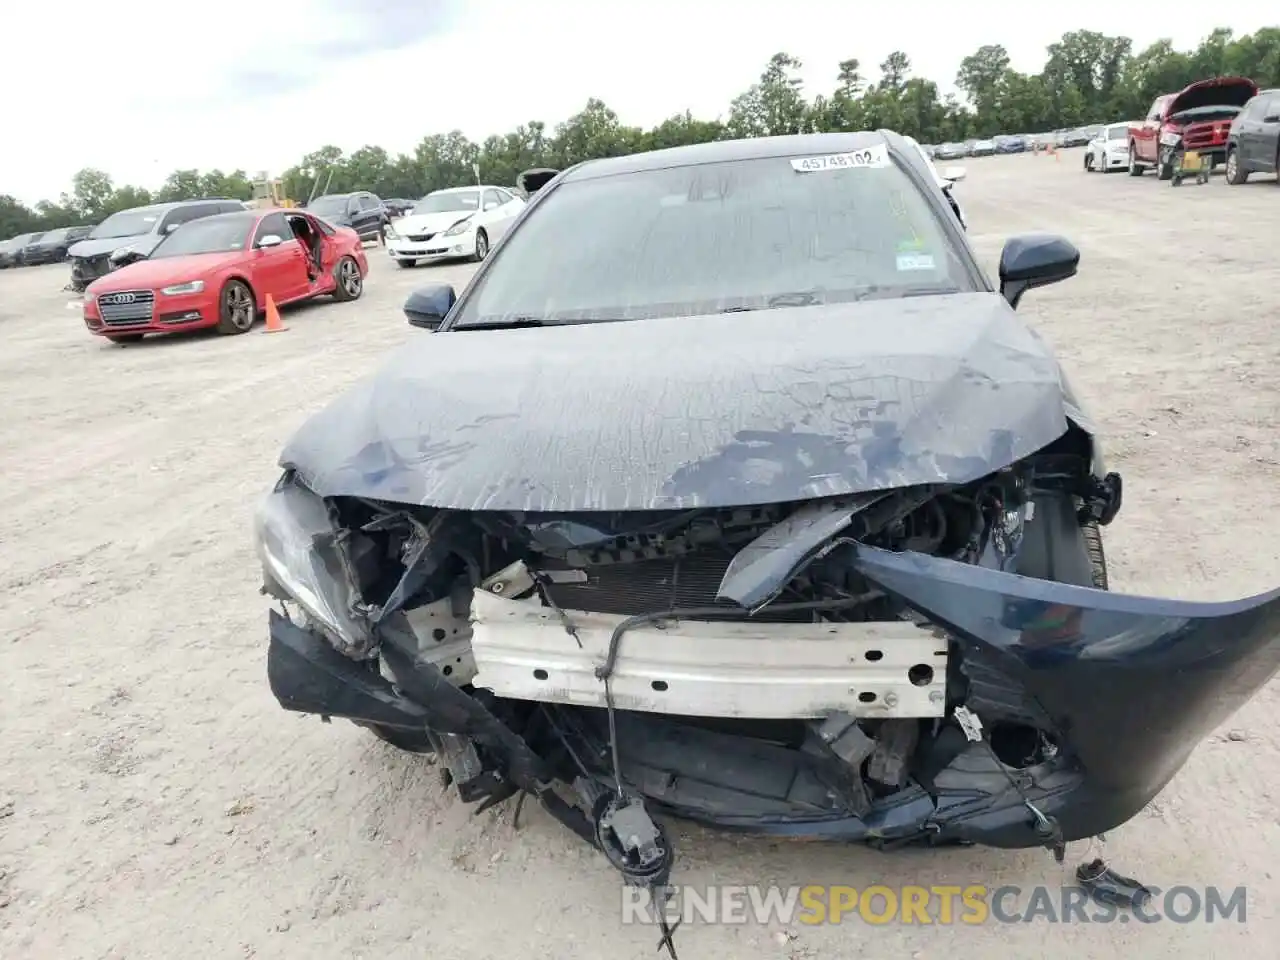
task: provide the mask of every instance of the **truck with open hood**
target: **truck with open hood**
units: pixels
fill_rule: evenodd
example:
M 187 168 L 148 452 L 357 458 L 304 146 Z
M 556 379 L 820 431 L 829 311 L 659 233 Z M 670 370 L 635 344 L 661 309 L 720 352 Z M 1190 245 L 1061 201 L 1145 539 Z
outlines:
M 1156 167 L 1160 180 L 1169 180 L 1173 177 L 1174 157 L 1179 149 L 1195 151 L 1207 157 L 1213 165 L 1225 161 L 1228 136 L 1232 121 L 1242 108 L 1258 91 L 1257 83 L 1245 77 L 1219 77 L 1193 82 L 1180 92 L 1162 95 L 1154 100 L 1145 118 L 1130 126 L 1128 164 L 1129 175 L 1141 176 L 1148 167 Z

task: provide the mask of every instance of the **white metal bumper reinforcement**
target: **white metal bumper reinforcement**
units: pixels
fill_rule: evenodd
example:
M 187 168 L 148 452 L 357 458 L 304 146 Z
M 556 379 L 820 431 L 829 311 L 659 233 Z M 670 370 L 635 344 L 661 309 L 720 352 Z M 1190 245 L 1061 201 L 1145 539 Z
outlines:
M 618 709 L 692 716 L 756 718 L 819 718 L 838 711 L 865 718 L 930 718 L 944 715 L 947 643 L 938 631 L 904 622 L 790 624 L 680 620 L 661 625 L 649 624 L 626 631 L 610 683 Z M 613 630 L 625 617 L 570 610 L 562 612 L 575 629 L 578 641 L 566 631 L 561 615 L 536 600 L 510 600 L 477 590 L 473 596 L 471 650 L 477 672 L 473 684 L 507 698 L 596 707 L 606 707 L 605 687 L 594 671 L 605 659 Z

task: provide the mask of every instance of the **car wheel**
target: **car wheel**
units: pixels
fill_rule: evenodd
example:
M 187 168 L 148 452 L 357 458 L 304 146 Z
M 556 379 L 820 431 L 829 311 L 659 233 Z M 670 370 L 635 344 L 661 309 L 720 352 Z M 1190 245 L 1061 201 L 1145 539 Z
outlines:
M 1174 168 L 1172 152 L 1167 150 L 1162 152 L 1158 155 L 1157 162 L 1157 174 L 1158 180 L 1165 181 L 1172 179 L 1174 172 Z
M 390 727 L 367 722 L 357 724 L 366 728 L 379 739 L 402 751 L 418 754 L 431 754 L 435 752 L 434 746 L 425 730 L 421 731 Z
M 397 259 L 396 261 L 399 266 L 403 268 L 407 268 L 416 267 L 417 261 L 413 259 Z
M 476 234 L 475 251 L 472 259 L 477 262 L 481 262 L 487 257 L 489 250 L 489 241 L 487 235 L 483 229 L 479 229 Z
M 1230 185 L 1239 185 L 1244 183 L 1247 179 L 1248 174 L 1244 172 L 1240 163 L 1237 149 L 1233 148 L 1228 151 L 1226 159 L 1225 182 Z
M 247 284 L 239 280 L 229 280 L 219 295 L 219 321 L 216 328 L 219 334 L 236 335 L 248 332 L 256 319 L 257 309 L 254 293 Z
M 1144 168 L 1137 161 L 1135 144 L 1132 141 L 1129 146 L 1128 169 L 1129 176 L 1142 176 L 1144 172 Z
M 1083 158 L 1084 168 L 1086 172 L 1092 172 L 1093 168 L 1093 158 L 1091 152 L 1087 152 Z
M 359 267 L 354 258 L 347 256 L 340 260 L 336 268 L 336 287 L 334 293 L 334 299 L 343 302 L 356 300 L 361 296 L 363 289 L 363 280 Z
M 108 339 L 111 343 L 120 345 L 131 344 L 139 342 L 143 339 L 144 334 L 122 334 L 118 335 L 107 335 L 106 339 Z

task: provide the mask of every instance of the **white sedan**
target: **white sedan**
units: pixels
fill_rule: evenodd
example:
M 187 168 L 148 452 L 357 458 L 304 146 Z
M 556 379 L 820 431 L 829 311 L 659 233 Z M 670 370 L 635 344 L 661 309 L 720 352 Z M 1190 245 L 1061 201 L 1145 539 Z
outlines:
M 1087 145 L 1084 161 L 1084 167 L 1087 172 L 1110 172 L 1115 170 L 1128 168 L 1129 150 L 1129 123 L 1123 122 L 1109 125 L 1101 130 Z
M 524 200 L 502 187 L 479 185 L 435 191 L 416 203 L 406 215 L 392 222 L 386 230 L 386 248 L 390 257 L 402 267 L 411 267 L 419 262 L 466 258 L 483 261 L 492 247 L 505 233 L 526 205 Z

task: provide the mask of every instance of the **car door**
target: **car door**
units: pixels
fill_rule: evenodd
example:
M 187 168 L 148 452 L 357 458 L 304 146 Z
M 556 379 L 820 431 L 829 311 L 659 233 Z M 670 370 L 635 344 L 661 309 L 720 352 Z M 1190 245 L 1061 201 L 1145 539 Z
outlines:
M 310 289 L 307 267 L 307 256 L 300 242 L 295 236 L 284 214 L 273 213 L 261 218 L 254 232 L 251 251 L 252 276 L 251 281 L 260 304 L 264 303 L 269 293 L 275 302 L 282 303 L 305 295 Z M 277 237 L 280 243 L 272 242 Z
M 390 212 L 384 201 L 376 195 L 368 194 L 364 200 L 368 205 L 370 220 L 370 231 L 375 234 L 380 233 L 384 224 L 390 220 Z
M 1154 163 L 1157 158 L 1159 147 L 1158 143 L 1165 105 L 1170 101 L 1171 95 L 1156 98 L 1143 121 L 1134 132 L 1135 151 L 1140 161 Z
M 1251 156 L 1249 169 L 1265 172 L 1280 172 L 1277 168 L 1280 157 L 1280 92 L 1273 92 L 1260 98 L 1257 111 L 1251 115 Z
M 511 216 L 509 205 L 496 188 L 486 188 L 482 194 L 482 203 L 481 220 L 489 234 L 491 243 L 495 242 L 505 234 L 511 223 Z
M 363 239 L 367 234 L 367 229 L 363 222 L 363 211 L 360 202 L 359 195 L 352 195 L 347 199 L 346 218 L 351 228 Z
M 1256 169 L 1258 151 L 1257 140 L 1260 132 L 1262 111 L 1266 95 L 1258 95 L 1248 101 L 1233 121 L 1231 134 L 1241 167 L 1244 171 L 1252 171 Z
M 360 225 L 358 232 L 363 237 L 376 238 L 380 231 L 380 224 L 382 213 L 382 207 L 381 202 L 370 194 L 360 194 L 357 199 L 359 206 Z
M 310 229 L 316 232 L 321 238 L 321 265 L 322 273 L 331 275 L 339 257 L 340 249 L 340 240 L 333 228 L 323 221 L 302 213 L 291 213 L 290 217 L 300 217 L 306 221 Z

